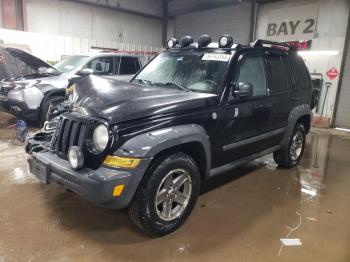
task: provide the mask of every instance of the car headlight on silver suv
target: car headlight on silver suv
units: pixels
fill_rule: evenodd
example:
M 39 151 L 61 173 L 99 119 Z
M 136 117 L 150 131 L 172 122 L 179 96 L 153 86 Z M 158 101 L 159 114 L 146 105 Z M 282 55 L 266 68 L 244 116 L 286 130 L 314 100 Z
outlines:
M 93 144 L 96 149 L 101 152 L 105 150 L 108 144 L 109 138 L 109 134 L 108 129 L 104 124 L 100 124 L 94 129 L 93 134 Z

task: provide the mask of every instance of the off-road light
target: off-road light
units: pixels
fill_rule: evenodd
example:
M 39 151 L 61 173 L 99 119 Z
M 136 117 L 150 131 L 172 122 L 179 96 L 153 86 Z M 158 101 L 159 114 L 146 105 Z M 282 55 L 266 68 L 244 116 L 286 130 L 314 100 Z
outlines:
M 109 139 L 109 133 L 107 128 L 104 124 L 100 124 L 94 129 L 93 134 L 92 141 L 95 148 L 100 152 L 104 151 L 106 149 Z
M 176 38 L 172 38 L 167 41 L 167 47 L 170 48 L 168 49 L 173 48 L 179 43 L 177 39 Z
M 205 34 L 201 36 L 200 37 L 198 40 L 198 46 L 199 48 L 208 46 L 211 42 L 212 41 L 211 37 Z
M 193 38 L 190 36 L 183 36 L 180 40 L 180 46 L 183 47 L 181 48 L 186 47 L 193 43 Z
M 219 47 L 223 48 L 226 47 L 231 47 L 233 43 L 233 38 L 231 36 L 227 35 L 224 35 L 220 37 L 219 40 Z
M 74 169 L 78 169 L 82 167 L 84 163 L 84 157 L 82 152 L 80 148 L 81 147 L 75 146 L 71 146 L 68 151 L 68 159 L 72 168 Z

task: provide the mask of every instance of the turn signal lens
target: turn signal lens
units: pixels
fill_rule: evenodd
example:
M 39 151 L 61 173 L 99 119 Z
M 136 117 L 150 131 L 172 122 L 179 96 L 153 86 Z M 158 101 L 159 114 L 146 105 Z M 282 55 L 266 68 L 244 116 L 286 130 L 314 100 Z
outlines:
M 108 155 L 105 159 L 103 163 L 104 165 L 116 167 L 127 168 L 136 168 L 140 161 L 140 159 L 115 156 Z
M 119 197 L 122 193 L 124 188 L 124 184 L 120 184 L 122 185 L 118 185 L 114 187 L 113 194 L 111 194 L 115 197 Z

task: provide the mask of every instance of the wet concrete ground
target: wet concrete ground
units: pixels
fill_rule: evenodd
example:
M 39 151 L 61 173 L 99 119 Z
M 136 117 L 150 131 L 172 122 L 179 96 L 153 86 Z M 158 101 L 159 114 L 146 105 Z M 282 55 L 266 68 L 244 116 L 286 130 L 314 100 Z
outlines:
M 117 211 L 105 210 L 83 200 L 76 195 L 55 184 L 46 185 L 42 184 L 32 177 L 29 172 L 23 147 L 12 143 L 12 134 L 6 127 L 15 121 L 8 115 L 0 113 L 0 261 L 69 261 L 74 260 L 95 261 L 99 260 L 130 261 L 138 260 L 149 261 L 325 261 L 350 261 L 350 157 L 350 135 L 340 136 L 323 132 L 314 132 L 308 136 L 307 147 L 300 166 L 291 170 L 278 169 L 270 156 L 265 157 L 222 175 L 205 183 L 194 211 L 187 222 L 176 232 L 162 238 L 149 238 L 130 222 L 125 211 Z M 300 238 L 302 246 L 281 246 L 280 238 Z

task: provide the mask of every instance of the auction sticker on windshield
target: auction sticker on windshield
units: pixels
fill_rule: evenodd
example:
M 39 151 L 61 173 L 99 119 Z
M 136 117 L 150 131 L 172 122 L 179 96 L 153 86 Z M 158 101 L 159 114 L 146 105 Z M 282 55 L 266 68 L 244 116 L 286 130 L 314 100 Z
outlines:
M 209 53 L 205 53 L 202 58 L 202 60 L 210 60 L 219 61 L 223 61 L 225 62 L 229 60 L 230 56 L 229 54 L 223 54 Z

